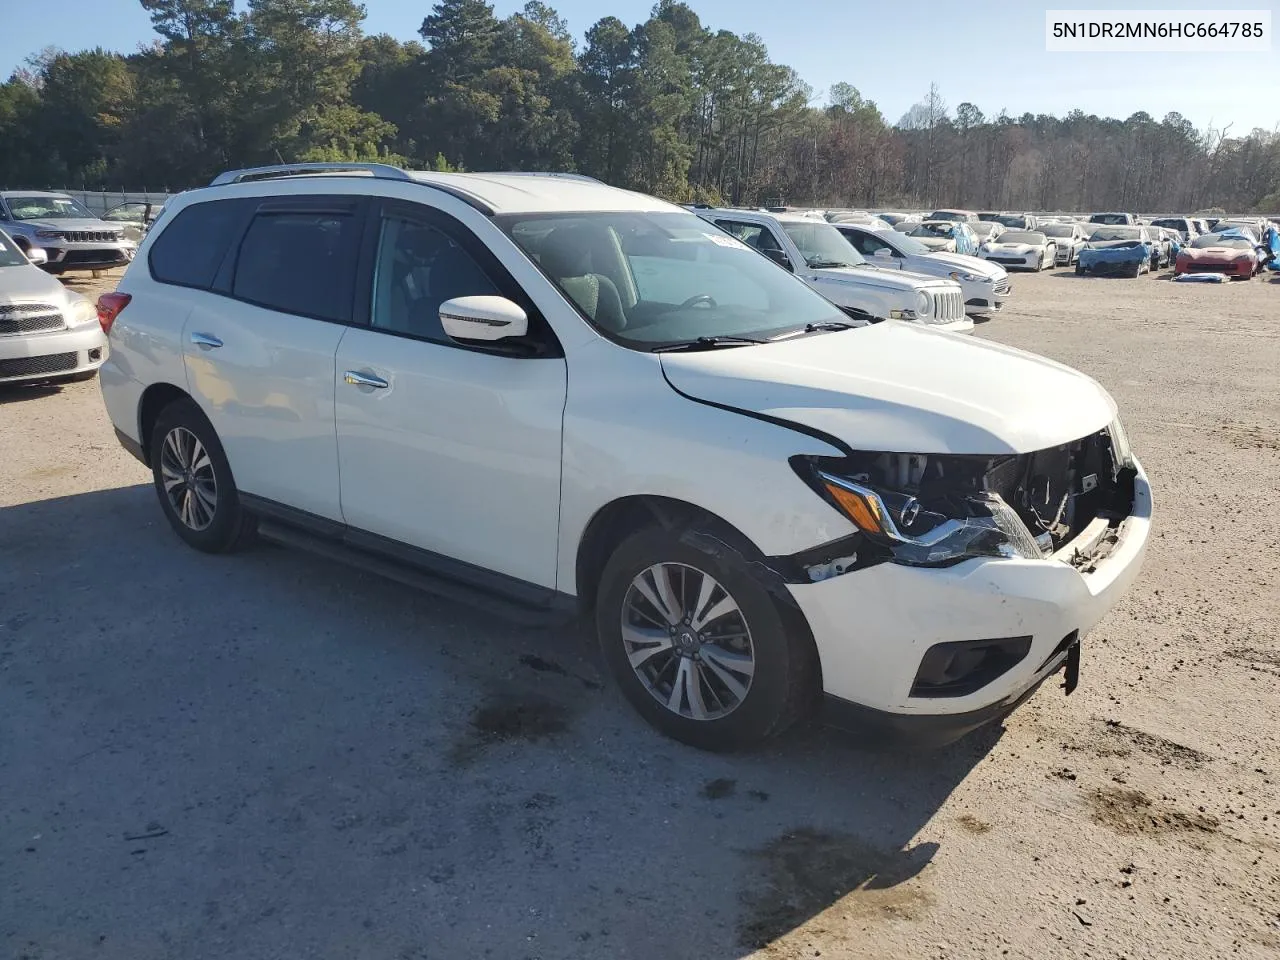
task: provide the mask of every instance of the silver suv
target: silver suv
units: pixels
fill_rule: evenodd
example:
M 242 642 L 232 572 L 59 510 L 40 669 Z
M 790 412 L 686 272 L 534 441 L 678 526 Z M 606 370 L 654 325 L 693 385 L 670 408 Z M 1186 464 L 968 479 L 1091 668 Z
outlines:
M 100 220 L 80 203 L 66 194 L 36 191 L 0 191 L 0 226 L 26 254 L 36 248 L 45 250 L 47 261 L 42 267 L 49 273 L 60 274 L 70 270 L 97 270 L 126 265 L 131 262 L 136 251 L 136 243 L 126 238 L 123 227 Z

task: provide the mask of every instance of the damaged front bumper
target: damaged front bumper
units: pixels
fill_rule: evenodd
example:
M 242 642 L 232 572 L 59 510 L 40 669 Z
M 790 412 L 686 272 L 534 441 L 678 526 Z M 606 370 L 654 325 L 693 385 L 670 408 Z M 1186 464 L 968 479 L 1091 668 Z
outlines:
M 810 626 L 820 657 L 828 714 L 844 727 L 852 719 L 915 740 L 944 744 L 1013 709 L 1072 655 L 1072 646 L 1092 628 L 1130 587 L 1140 570 L 1149 537 L 1152 505 L 1148 480 L 1136 460 L 1130 515 L 1118 522 L 1094 521 L 1045 559 L 1011 558 L 975 558 L 949 567 L 931 568 L 879 563 L 810 583 L 789 583 L 786 587 Z M 980 656 L 989 676 L 976 690 L 957 685 L 921 683 L 938 651 L 955 648 L 961 656 Z

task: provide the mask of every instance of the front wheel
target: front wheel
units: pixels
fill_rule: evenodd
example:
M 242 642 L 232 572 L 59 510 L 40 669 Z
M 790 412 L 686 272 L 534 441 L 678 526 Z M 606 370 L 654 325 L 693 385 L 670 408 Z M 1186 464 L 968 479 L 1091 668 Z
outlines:
M 204 552 L 219 553 L 234 550 L 248 541 L 256 530 L 256 520 L 242 508 L 227 459 L 212 425 L 192 400 L 177 400 L 161 411 L 151 435 L 150 452 L 154 485 L 166 518 L 177 534 L 189 545 Z
M 677 740 L 708 750 L 728 750 L 755 744 L 784 730 L 806 709 L 816 692 L 816 654 L 807 633 L 785 615 L 740 554 L 726 547 L 713 552 L 698 545 L 698 538 L 646 528 L 621 543 L 605 566 L 597 596 L 596 625 L 605 660 L 627 699 L 651 725 Z

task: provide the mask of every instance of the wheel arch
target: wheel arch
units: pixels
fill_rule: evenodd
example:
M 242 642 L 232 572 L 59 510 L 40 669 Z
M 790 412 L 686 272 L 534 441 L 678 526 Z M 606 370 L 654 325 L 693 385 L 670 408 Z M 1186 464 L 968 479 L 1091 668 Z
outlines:
M 147 387 L 140 398 L 138 412 L 139 443 L 146 465 L 151 466 L 151 454 L 150 445 L 155 424 L 162 410 L 178 400 L 192 399 L 187 391 L 167 382 L 158 382 Z

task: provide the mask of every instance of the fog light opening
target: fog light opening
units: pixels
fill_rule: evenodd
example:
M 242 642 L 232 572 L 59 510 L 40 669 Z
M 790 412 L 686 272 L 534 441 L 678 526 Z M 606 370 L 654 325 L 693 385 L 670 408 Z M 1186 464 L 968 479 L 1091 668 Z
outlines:
M 1031 652 L 1032 636 L 940 643 L 929 648 L 922 659 L 910 692 L 910 696 L 936 698 L 966 696 L 979 690 L 1019 664 Z

